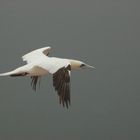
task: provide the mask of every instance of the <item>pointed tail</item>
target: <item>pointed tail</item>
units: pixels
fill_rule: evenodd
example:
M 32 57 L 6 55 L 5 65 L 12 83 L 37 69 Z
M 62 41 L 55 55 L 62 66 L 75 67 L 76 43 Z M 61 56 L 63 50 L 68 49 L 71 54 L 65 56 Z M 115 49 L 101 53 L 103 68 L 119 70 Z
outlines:
M 9 76 L 14 73 L 12 70 L 11 72 L 1 73 L 0 76 Z
M 27 65 L 23 65 L 25 66 L 22 66 L 12 71 L 4 73 L 1 73 L 0 76 L 25 76 L 29 74 L 28 71 L 29 68 L 31 68 Z

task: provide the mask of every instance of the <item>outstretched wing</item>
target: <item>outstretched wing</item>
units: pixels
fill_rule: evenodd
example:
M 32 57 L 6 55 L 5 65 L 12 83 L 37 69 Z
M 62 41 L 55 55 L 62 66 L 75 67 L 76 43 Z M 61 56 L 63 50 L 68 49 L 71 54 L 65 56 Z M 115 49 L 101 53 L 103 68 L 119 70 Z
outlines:
M 51 47 L 44 47 L 39 49 L 38 49 L 26 54 L 23 56 L 22 57 L 23 61 L 26 61 L 28 63 L 34 62 L 42 57 L 47 56 L 48 56 L 49 53 L 51 49 Z
M 66 105 L 67 109 L 70 104 L 70 76 L 71 66 L 69 65 L 66 67 L 62 67 L 56 71 L 53 75 L 53 85 L 55 88 L 55 89 L 58 93 L 60 101 L 60 105 L 62 102 L 62 104 L 65 108 Z

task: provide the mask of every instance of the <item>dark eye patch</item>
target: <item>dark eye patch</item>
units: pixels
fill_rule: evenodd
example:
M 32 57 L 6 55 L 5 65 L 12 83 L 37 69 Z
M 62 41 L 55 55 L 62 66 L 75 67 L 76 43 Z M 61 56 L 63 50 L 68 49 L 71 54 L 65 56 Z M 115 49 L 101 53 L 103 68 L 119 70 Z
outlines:
M 85 64 L 81 64 L 80 67 L 82 67 L 87 66 Z

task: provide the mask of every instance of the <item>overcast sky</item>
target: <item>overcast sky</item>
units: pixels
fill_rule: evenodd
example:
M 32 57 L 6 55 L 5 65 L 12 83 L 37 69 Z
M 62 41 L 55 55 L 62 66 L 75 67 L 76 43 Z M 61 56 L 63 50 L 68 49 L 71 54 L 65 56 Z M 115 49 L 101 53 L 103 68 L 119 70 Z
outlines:
M 96 70 L 89 70 L 73 71 L 71 78 L 71 106 L 68 110 L 59 105 L 58 97 L 52 85 L 52 75 L 42 78 L 41 88 L 34 92 L 30 86 L 31 78 L 22 78 L 0 77 L 0 139 L 5 140 L 55 140 L 133 140 L 140 140 L 140 50 L 140 2 L 135 0 L 84 0 L 31 0 L 0 0 L 0 72 L 9 71 L 23 64 L 21 56 L 30 51 L 48 45 L 52 47 L 51 56 L 78 59 L 96 67 Z

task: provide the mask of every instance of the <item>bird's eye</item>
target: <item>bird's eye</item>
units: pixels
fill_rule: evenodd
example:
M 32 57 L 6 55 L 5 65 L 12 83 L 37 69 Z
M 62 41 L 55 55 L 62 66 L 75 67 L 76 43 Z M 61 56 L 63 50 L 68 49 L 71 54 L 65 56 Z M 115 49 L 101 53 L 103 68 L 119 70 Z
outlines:
M 80 67 L 82 68 L 86 66 L 85 64 L 81 64 Z

